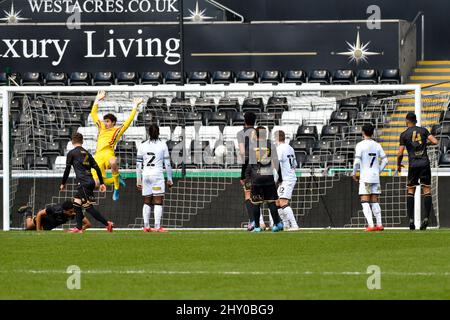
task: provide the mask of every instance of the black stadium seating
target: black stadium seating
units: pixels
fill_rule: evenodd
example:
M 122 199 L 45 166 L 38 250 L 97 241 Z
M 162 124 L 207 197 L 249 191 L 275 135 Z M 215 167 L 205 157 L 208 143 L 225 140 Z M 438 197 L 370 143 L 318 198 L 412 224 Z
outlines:
M 205 71 L 197 71 L 189 73 L 188 78 L 188 83 L 195 84 L 200 84 L 205 85 L 210 83 L 211 81 L 211 77 L 209 72 Z
M 358 71 L 356 78 L 356 83 L 359 84 L 377 84 L 379 81 L 379 74 L 377 70 L 373 69 L 363 69 Z
M 155 72 L 149 71 L 151 72 L 145 72 L 141 73 L 141 76 L 140 83 L 144 85 L 155 85 L 162 84 L 163 82 L 163 76 L 162 72 Z
M 355 80 L 354 81 L 355 76 L 353 70 L 336 70 L 333 75 L 332 78 L 332 83 L 335 84 L 353 84 Z
M 235 74 L 231 71 L 215 71 L 213 74 L 212 79 L 212 83 L 215 84 L 230 84 L 235 82 L 234 75 Z
M 44 79 L 42 73 L 36 72 L 26 72 L 21 74 L 21 85 L 24 86 L 42 86 L 44 83 Z
M 302 84 L 307 82 L 307 74 L 305 71 L 301 70 L 288 70 L 290 71 L 286 71 L 284 77 L 284 81 L 285 83 L 289 83 Z
M 117 75 L 117 84 L 120 85 L 135 85 L 139 83 L 139 75 L 135 72 L 119 72 Z
M 56 85 L 63 86 L 67 85 L 67 79 L 68 81 L 67 74 L 63 72 L 50 72 L 45 75 L 45 79 L 44 81 L 45 85 Z
M 282 82 L 282 76 L 281 72 L 277 71 L 263 71 L 261 75 L 261 79 L 260 82 L 262 83 L 266 83 L 277 84 Z
M 68 84 L 72 86 L 88 86 L 92 84 L 92 77 L 90 73 L 86 72 L 72 72 L 69 77 Z
M 258 71 L 239 71 L 237 74 L 236 78 L 236 82 L 241 83 L 245 83 L 252 84 L 260 82 L 259 81 Z
M 400 70 L 396 69 L 386 69 L 382 71 L 380 78 L 380 83 L 383 84 L 399 84 L 403 81 L 401 81 Z
M 314 70 L 310 73 L 309 78 L 309 83 L 315 83 L 326 84 L 330 84 L 330 82 L 331 76 L 329 71 L 327 70 Z
M 181 72 L 177 71 L 169 71 L 167 72 L 166 73 L 164 79 L 165 84 L 175 84 L 179 85 L 182 84 L 183 81 L 184 83 L 185 75 L 182 75 Z
M 92 84 L 95 86 L 107 86 L 115 84 L 114 73 L 110 72 L 95 72 L 92 80 Z

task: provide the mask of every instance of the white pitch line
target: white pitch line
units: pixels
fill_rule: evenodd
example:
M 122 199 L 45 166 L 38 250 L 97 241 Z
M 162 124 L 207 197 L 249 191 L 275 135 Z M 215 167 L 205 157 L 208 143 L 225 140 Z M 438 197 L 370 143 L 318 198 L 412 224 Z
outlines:
M 210 275 L 233 276 L 238 276 L 242 275 L 246 276 L 257 275 L 265 275 L 269 276 L 278 275 L 314 275 L 333 276 L 337 275 L 348 276 L 361 276 L 371 274 L 370 273 L 355 271 L 333 272 L 326 272 L 303 271 L 299 272 L 293 271 L 175 271 L 153 270 L 81 270 L 81 274 L 136 274 L 159 275 Z M 410 277 L 422 276 L 427 277 L 450 277 L 450 272 L 444 272 L 440 273 L 434 272 L 381 272 L 381 275 L 401 276 Z M 66 270 L 0 270 L 0 273 L 4 274 L 13 273 L 38 274 L 67 274 Z

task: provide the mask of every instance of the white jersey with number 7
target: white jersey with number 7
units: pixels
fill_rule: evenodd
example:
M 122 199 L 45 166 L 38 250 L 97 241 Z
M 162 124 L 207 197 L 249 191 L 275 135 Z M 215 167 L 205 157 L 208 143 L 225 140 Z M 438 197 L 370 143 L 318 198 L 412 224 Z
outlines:
M 359 159 L 360 163 L 360 182 L 365 183 L 372 183 L 376 184 L 380 183 L 380 174 L 383 169 L 380 163 L 380 159 L 385 159 L 386 155 L 381 145 L 373 140 L 370 139 L 359 142 L 356 146 L 355 159 Z

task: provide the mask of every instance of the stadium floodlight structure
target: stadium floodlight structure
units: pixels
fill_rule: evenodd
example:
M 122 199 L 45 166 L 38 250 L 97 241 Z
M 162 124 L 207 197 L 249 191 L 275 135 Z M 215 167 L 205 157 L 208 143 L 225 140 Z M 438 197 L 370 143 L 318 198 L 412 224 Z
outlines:
M 2 124 L 3 158 L 2 180 L 3 184 L 3 230 L 10 230 L 10 216 L 12 205 L 12 196 L 11 192 L 13 175 L 11 164 L 11 142 L 12 129 L 10 124 L 12 96 L 20 95 L 37 97 L 41 96 L 58 98 L 67 94 L 78 95 L 94 95 L 98 91 L 103 90 L 109 93 L 124 93 L 128 95 L 141 94 L 147 97 L 152 97 L 156 93 L 160 94 L 183 93 L 187 96 L 201 92 L 204 96 L 219 92 L 227 95 L 233 93 L 239 93 L 250 96 L 265 95 L 279 95 L 288 92 L 301 94 L 329 92 L 344 97 L 348 97 L 375 92 L 389 92 L 393 96 L 398 93 L 407 94 L 413 97 L 415 109 L 419 126 L 421 123 L 422 97 L 420 85 L 331 85 L 309 84 L 298 85 L 294 84 L 281 84 L 277 85 L 265 84 L 257 84 L 253 85 L 241 84 L 217 85 L 186 85 L 182 86 L 170 85 L 146 86 L 147 85 L 125 86 L 52 86 L 44 87 L 30 86 L 24 87 L 12 86 L 2 87 L 0 91 L 2 104 L 3 126 Z M 416 226 L 420 226 L 420 215 L 421 203 L 420 190 L 418 189 L 416 194 L 415 221 Z M 320 182 L 314 181 L 320 189 Z

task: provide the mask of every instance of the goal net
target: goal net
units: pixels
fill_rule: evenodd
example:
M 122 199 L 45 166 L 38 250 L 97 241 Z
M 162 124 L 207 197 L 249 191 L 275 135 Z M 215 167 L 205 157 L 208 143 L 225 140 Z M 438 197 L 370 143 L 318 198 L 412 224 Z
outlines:
M 296 152 L 298 182 L 290 204 L 301 227 L 362 227 L 365 223 L 359 209 L 356 189 L 349 177 L 356 143 L 361 140 L 361 125 L 371 122 L 376 128 L 376 137 L 389 152 L 395 149 L 406 110 L 420 110 L 425 127 L 437 124 L 447 96 L 420 97 L 420 87 L 400 85 L 376 86 L 369 85 L 349 86 L 301 85 L 234 84 L 227 86 L 222 85 L 74 87 L 7 87 L 1 91 L 3 111 L 2 169 L 3 193 L 3 229 L 23 228 L 23 217 L 16 213 L 18 207 L 27 204 L 33 208 L 33 212 L 73 197 L 76 191 L 73 170 L 65 191 L 60 192 L 59 187 L 66 162 L 65 154 L 73 148 L 69 139 L 74 132 L 82 133 L 85 140 L 83 147 L 95 154 L 98 133 L 90 113 L 97 90 L 106 90 L 106 99 L 99 104 L 99 119 L 108 113 L 115 114 L 119 126 L 131 115 L 133 97 L 143 97 L 145 102 L 117 145 L 115 151 L 126 186 L 121 188 L 119 201 L 112 201 L 113 186 L 109 186 L 106 193 L 96 193 L 99 210 L 119 228 L 141 229 L 142 225 L 142 197 L 136 187 L 136 152 L 140 144 L 147 139 L 147 126 L 152 123 L 160 125 L 160 139 L 168 143 L 174 174 L 174 187 L 165 194 L 162 226 L 170 228 L 244 228 L 248 222 L 240 181 L 241 167 L 237 134 L 243 127 L 243 113 L 250 111 L 257 113 L 257 125 L 266 127 L 272 135 L 277 131 L 284 130 L 288 142 Z M 389 153 L 390 161 L 383 178 L 382 207 L 387 227 L 406 227 L 406 177 L 395 177 L 393 153 Z M 437 181 L 433 185 L 436 218 L 435 225 L 438 225 Z M 269 222 L 267 209 L 263 209 L 265 221 Z M 431 152 L 433 159 L 437 159 L 437 152 Z

